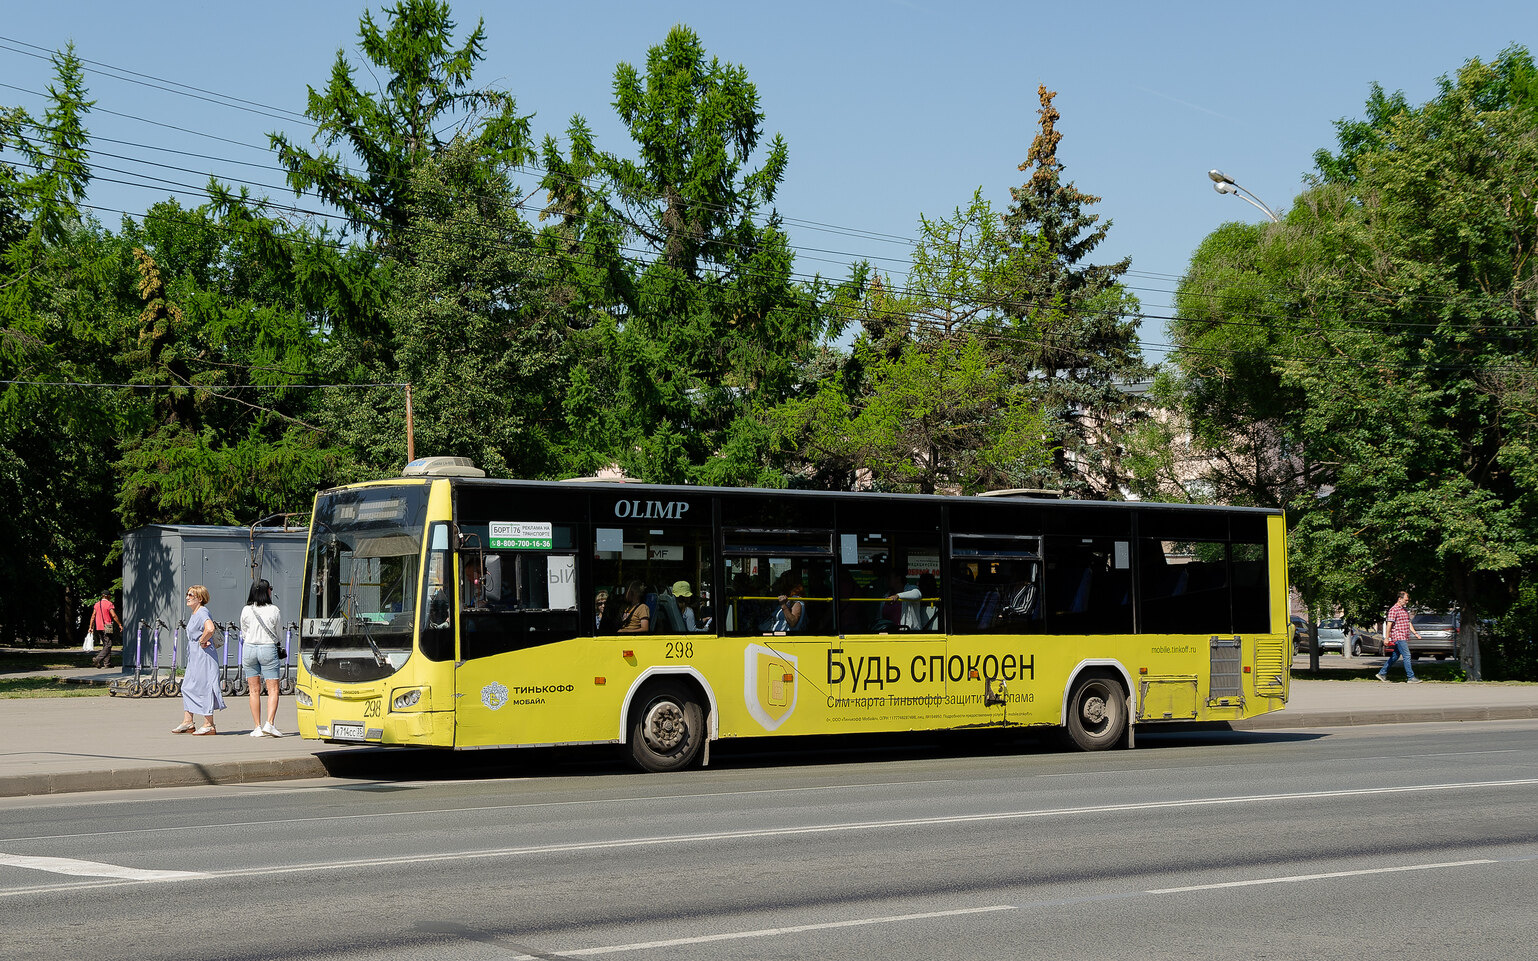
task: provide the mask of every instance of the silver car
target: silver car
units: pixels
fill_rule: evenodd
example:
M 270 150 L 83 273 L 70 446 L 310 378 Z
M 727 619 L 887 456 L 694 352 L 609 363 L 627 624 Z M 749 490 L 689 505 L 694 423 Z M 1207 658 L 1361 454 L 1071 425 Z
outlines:
M 1321 653 L 1330 652 L 1340 653 L 1344 656 L 1349 655 L 1346 626 L 1341 618 L 1331 618 L 1319 623 L 1317 629 L 1318 646 Z M 1294 655 L 1308 652 L 1309 637 L 1307 624 L 1301 618 L 1293 617 Z
M 1457 649 L 1458 618 L 1456 613 L 1419 613 L 1412 616 L 1411 622 L 1420 637 L 1411 639 L 1411 649 L 1414 656 L 1433 656 L 1440 660 L 1455 654 Z

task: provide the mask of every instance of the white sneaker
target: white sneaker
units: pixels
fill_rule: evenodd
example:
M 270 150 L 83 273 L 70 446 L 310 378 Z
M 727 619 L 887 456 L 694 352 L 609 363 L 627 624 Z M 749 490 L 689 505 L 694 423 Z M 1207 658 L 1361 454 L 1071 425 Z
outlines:
M 262 728 L 258 727 L 249 732 L 249 737 L 257 738 L 267 736 Z
M 285 736 L 271 723 L 269 722 L 264 724 L 260 729 L 266 736 L 277 737 L 281 737 Z

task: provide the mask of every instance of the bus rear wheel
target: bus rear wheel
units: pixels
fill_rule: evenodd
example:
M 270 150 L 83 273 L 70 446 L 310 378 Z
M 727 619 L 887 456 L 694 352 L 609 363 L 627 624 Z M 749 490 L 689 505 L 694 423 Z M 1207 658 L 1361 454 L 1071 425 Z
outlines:
M 1120 684 L 1111 678 L 1103 676 L 1092 676 L 1079 682 L 1073 689 L 1066 718 L 1068 735 L 1073 744 L 1081 750 L 1090 751 L 1107 749 L 1120 743 L 1126 731 L 1128 721 L 1126 695 Z
M 646 687 L 631 715 L 630 752 L 632 762 L 640 769 L 651 772 L 669 772 L 686 768 L 698 755 L 704 739 L 704 712 L 700 704 L 684 685 L 673 682 L 665 682 Z

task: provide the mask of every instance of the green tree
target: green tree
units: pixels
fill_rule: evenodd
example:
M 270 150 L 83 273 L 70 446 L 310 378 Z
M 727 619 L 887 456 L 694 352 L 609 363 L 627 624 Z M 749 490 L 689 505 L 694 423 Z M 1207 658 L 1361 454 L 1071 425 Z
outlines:
M 950 217 L 922 217 L 906 285 L 896 289 L 889 278 L 879 276 L 845 316 L 861 327 L 848 355 L 830 361 L 815 386 L 769 411 L 764 418 L 788 474 L 808 477 L 817 486 L 846 488 L 861 484 L 926 493 L 1017 487 L 1050 465 L 1041 406 L 1016 379 L 1007 355 L 1014 342 L 1002 334 L 1003 323 L 993 287 L 1006 256 L 999 220 L 978 189 L 965 210 L 957 208 Z
M 170 201 L 153 206 L 141 223 L 126 222 L 118 243 L 132 254 L 140 311 L 124 325 L 119 362 L 133 388 L 123 399 L 128 415 L 120 462 L 119 517 L 125 527 L 172 522 L 247 524 L 271 514 L 303 511 L 316 488 L 337 479 L 343 467 L 313 420 L 315 374 L 311 362 L 319 343 L 295 257 L 270 243 L 286 231 L 276 223 L 248 221 L 245 206 L 218 216 L 213 205 L 189 211 Z M 308 240 L 302 230 L 287 238 L 298 248 Z
M 788 240 L 771 205 L 788 163 L 787 145 L 775 136 L 759 167 L 749 168 L 764 136 L 757 92 L 743 68 L 708 58 L 697 35 L 680 25 L 648 53 L 645 72 L 621 63 L 614 76 L 615 107 L 637 148 L 636 160 L 597 149 L 581 116 L 570 123 L 568 155 L 551 139 L 545 145 L 546 186 L 551 198 L 547 244 L 568 250 L 565 284 L 586 316 L 579 319 L 582 369 L 567 405 L 567 420 L 598 447 L 585 464 L 607 461 L 649 480 L 733 483 L 776 481 L 743 438 L 755 434 L 750 411 L 771 405 L 792 390 L 830 325 L 825 285 L 796 283 Z
M 458 48 L 454 44 L 455 24 L 449 4 L 438 0 L 403 0 L 385 9 L 384 28 L 366 10 L 360 21 L 359 44 L 368 73 L 383 80 L 378 92 L 358 87 L 344 49 L 339 49 L 324 93 L 309 86 L 306 113 L 318 126 L 313 138 L 323 149 L 312 154 L 278 131 L 268 137 L 297 197 L 309 191 L 346 214 L 350 229 L 365 237 L 370 252 L 385 263 L 366 269 L 367 283 L 356 276 L 359 261 L 353 257 L 344 266 L 361 294 L 386 286 L 403 230 L 410 229 L 413 171 L 459 139 L 482 161 L 473 168 L 478 176 L 495 180 L 507 166 L 523 163 L 533 156 L 528 117 L 519 114 L 513 97 L 502 91 L 471 86 L 476 64 L 483 59 L 486 36 L 482 20 Z M 393 335 L 380 309 L 352 309 L 333 317 L 329 339 L 338 350 L 333 359 L 339 368 L 352 361 L 350 375 L 368 379 L 394 350 Z M 359 409 L 354 415 L 367 420 L 370 412 Z M 358 303 L 358 308 L 378 308 L 380 304 Z
M 94 390 L 66 385 L 98 382 L 103 361 L 110 356 L 77 291 L 87 285 L 100 255 L 100 231 L 80 213 L 90 176 L 85 119 L 91 108 L 80 62 L 68 48 L 53 57 L 55 80 L 48 88 L 48 106 L 41 121 L 19 108 L 0 109 L 0 381 L 0 482 L 0 502 L 7 506 L 0 519 L 0 637 L 78 641 L 84 596 L 112 584 L 102 566 L 115 525 L 111 514 L 110 487 L 115 408 Z
M 359 89 L 344 50 L 339 50 L 324 94 L 310 86 L 306 114 L 319 125 L 313 139 L 330 148 L 342 143 L 362 170 L 348 167 L 349 156 L 339 152 L 312 154 L 292 143 L 282 132 L 268 135 L 296 195 L 311 191 L 346 214 L 353 229 L 389 248 L 399 242 L 399 233 L 409 225 L 414 170 L 458 139 L 483 162 L 470 169 L 490 179 L 505 165 L 522 163 L 532 156 L 528 117 L 518 115 L 514 99 L 504 92 L 471 87 L 475 65 L 484 58 L 485 30 L 482 20 L 458 49 L 451 40 L 456 27 L 449 4 L 435 0 L 402 0 L 384 11 L 389 26 L 382 30 L 368 10 L 360 20 L 359 45 L 373 75 L 387 78 L 380 93 Z
M 471 144 L 462 141 L 415 170 L 408 229 L 401 233 L 398 268 L 385 312 L 398 344 L 389 371 L 412 382 L 416 448 L 423 455 L 465 455 L 494 476 L 541 477 L 558 473 L 565 427 L 561 405 L 569 364 L 565 316 L 549 294 L 550 261 L 537 247 L 533 229 L 518 216 L 511 185 L 504 179 L 485 177 L 484 165 Z M 404 431 L 399 403 L 384 406 L 385 429 L 369 428 L 373 437 L 398 439 Z M 398 462 L 401 451 L 398 444 L 374 459 Z
M 1052 103 L 1055 93 L 1039 86 L 1040 125 L 1021 170 L 1030 173 L 1026 183 L 1011 190 L 1012 203 L 1003 215 L 1005 255 L 993 287 L 1013 338 L 1009 359 L 1017 376 L 1048 413 L 1053 462 L 1035 474 L 1032 486 L 1061 489 L 1083 496 L 1118 499 L 1129 480 L 1121 465 L 1127 434 L 1139 419 L 1138 399 L 1126 388 L 1151 376 L 1136 342 L 1139 304 L 1120 281 L 1130 267 L 1130 257 L 1112 264 L 1092 264 L 1088 259 L 1113 226 L 1088 210 L 1101 199 L 1064 182 L 1056 124 L 1060 116 Z
M 449 4 L 433 0 L 404 0 L 387 8 L 383 27 L 367 11 L 360 22 L 359 45 L 369 71 L 382 79 L 379 93 L 359 88 L 344 51 L 339 51 L 324 94 L 311 87 L 307 114 L 320 125 L 314 140 L 337 152 L 310 154 L 277 133 L 270 137 L 296 194 L 310 190 L 347 213 L 351 228 L 368 238 L 366 250 L 354 248 L 323 271 L 349 297 L 326 314 L 325 343 L 316 365 L 324 377 L 357 387 L 327 394 L 320 417 L 332 440 L 351 450 L 364 472 L 398 471 L 405 449 L 403 381 L 412 385 L 417 439 L 422 451 L 466 454 L 494 473 L 540 474 L 549 471 L 554 439 L 543 401 L 564 379 L 549 369 L 551 328 L 542 318 L 538 332 L 519 326 L 549 302 L 526 301 L 534 288 L 530 232 L 516 216 L 521 200 L 510 187 L 509 170 L 534 156 L 528 121 L 507 92 L 474 86 L 474 69 L 484 57 L 486 38 L 483 21 L 458 45 Z M 550 377 L 536 384 L 534 371 Z
M 880 352 L 868 360 L 863 391 L 854 403 L 832 384 L 778 406 L 769 417 L 770 428 L 781 443 L 793 443 L 799 456 L 811 461 L 847 465 L 846 475 L 882 489 L 934 493 L 950 490 L 964 493 L 1009 486 L 1011 477 L 1031 474 L 1051 459 L 1042 442 L 1044 423 L 1040 408 L 1026 398 L 980 337 L 960 334 L 950 338 L 903 342 L 892 357 Z
M 1279 226 L 1248 230 L 1227 228 L 1199 251 L 1177 303 L 1182 320 L 1174 329 L 1190 415 L 1211 442 L 1264 423 L 1279 469 L 1253 488 L 1284 501 L 1294 522 L 1292 578 L 1309 599 L 1338 602 L 1358 621 L 1378 620 L 1395 590 L 1407 587 L 1423 605 L 1455 604 L 1463 613 L 1464 667 L 1472 677 L 1481 672 L 1474 625 L 1522 597 L 1538 550 L 1538 523 L 1528 479 L 1534 478 L 1534 317 L 1538 315 L 1538 274 L 1532 254 L 1538 242 L 1538 144 L 1532 61 L 1526 50 L 1515 46 L 1489 65 L 1472 59 L 1426 104 L 1413 108 L 1374 89 L 1367 123 L 1341 122 L 1339 152 L 1317 157 L 1320 175 Z

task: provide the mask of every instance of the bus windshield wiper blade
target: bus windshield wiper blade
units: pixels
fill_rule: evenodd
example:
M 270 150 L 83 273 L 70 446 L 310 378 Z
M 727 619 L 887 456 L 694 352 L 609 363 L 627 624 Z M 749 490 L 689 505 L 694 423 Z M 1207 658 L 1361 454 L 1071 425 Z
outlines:
M 363 622 L 362 627 L 362 634 L 369 645 L 372 651 L 376 661 L 376 665 L 383 668 L 390 666 L 388 658 L 386 657 L 373 639 L 371 630 L 368 622 Z

